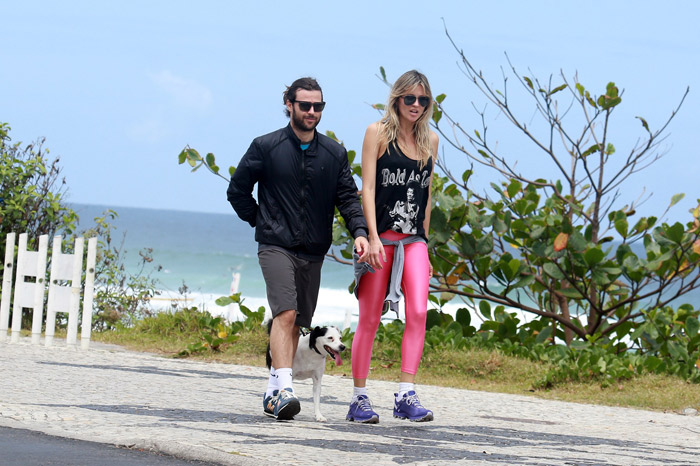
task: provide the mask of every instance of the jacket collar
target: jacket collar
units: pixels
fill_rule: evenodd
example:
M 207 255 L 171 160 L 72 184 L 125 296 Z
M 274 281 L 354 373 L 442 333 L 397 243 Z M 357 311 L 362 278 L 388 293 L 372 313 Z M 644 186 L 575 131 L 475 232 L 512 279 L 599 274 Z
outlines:
M 316 155 L 318 142 L 318 131 L 314 128 L 314 136 L 311 142 L 309 147 L 306 151 L 306 155 Z M 296 147 L 300 149 L 301 142 L 300 140 L 292 128 L 290 122 L 286 128 L 289 137 L 294 143 Z

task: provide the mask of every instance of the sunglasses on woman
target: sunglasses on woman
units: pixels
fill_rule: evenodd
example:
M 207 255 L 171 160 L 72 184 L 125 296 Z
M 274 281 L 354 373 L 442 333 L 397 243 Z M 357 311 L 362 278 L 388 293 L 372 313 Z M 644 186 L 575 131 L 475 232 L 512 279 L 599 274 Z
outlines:
M 403 96 L 403 100 L 404 104 L 408 106 L 412 105 L 418 100 L 419 105 L 424 108 L 428 106 L 430 102 L 430 98 L 426 96 L 421 96 L 417 97 L 414 95 L 408 94 L 410 95 L 407 95 Z
M 326 102 L 318 102 L 298 101 L 291 101 L 298 103 L 301 111 L 308 112 L 312 106 L 315 112 L 322 112 L 325 106 Z

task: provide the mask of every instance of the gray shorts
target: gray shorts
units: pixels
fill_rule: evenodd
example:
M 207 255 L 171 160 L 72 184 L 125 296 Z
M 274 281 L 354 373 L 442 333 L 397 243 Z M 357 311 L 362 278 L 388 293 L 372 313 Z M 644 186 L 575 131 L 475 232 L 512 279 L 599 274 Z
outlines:
M 295 310 L 297 314 L 296 325 L 302 327 L 310 327 L 317 302 L 320 284 L 322 261 L 310 261 L 296 257 L 294 254 L 282 248 L 267 245 L 258 251 L 259 262 L 266 285 L 266 291 L 273 318 L 283 311 L 290 310 Z

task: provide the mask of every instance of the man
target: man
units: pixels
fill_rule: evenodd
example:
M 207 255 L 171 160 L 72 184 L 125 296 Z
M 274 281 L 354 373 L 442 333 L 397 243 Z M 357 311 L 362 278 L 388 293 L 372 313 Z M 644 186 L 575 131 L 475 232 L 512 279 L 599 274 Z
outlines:
M 334 211 L 337 207 L 355 241 L 355 249 L 362 257 L 368 248 L 367 227 L 349 166 L 346 150 L 342 146 L 316 131 L 325 104 L 320 86 L 314 78 L 299 78 L 283 94 L 286 115 L 290 117 L 289 126 L 255 139 L 241 160 L 230 182 L 226 196 L 239 217 L 255 228 L 255 239 L 259 243 L 258 258 L 266 284 L 267 296 L 273 317 L 270 338 L 272 362 L 268 387 L 263 399 L 264 413 L 280 420 L 291 420 L 300 410 L 300 404 L 294 393 L 292 382 L 292 362 L 298 343 L 300 327 L 309 327 L 315 310 L 320 284 L 320 273 L 324 257 L 331 245 Z M 258 186 L 257 203 L 252 194 L 256 182 Z

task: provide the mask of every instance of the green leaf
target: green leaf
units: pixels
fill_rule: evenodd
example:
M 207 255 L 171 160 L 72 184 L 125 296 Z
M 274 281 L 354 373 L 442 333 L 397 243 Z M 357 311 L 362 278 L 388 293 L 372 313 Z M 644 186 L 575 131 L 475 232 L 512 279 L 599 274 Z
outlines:
M 432 118 L 435 124 L 437 124 L 440 120 L 442 116 L 442 112 L 438 110 L 435 110 L 433 113 Z
M 191 164 L 193 163 L 191 162 L 197 162 L 202 160 L 202 158 L 198 152 L 195 149 L 189 148 L 187 149 L 186 150 L 187 158 L 189 159 Z
M 625 239 L 628 235 L 628 223 L 625 217 L 622 219 L 618 219 L 614 224 L 616 231 Z
M 455 318 L 456 316 L 456 322 L 460 323 L 463 327 L 468 327 L 471 323 L 471 314 L 469 310 L 465 308 L 459 308 L 456 313 Z
M 685 324 L 686 328 L 686 332 L 690 338 L 695 337 L 700 329 L 700 322 L 697 317 L 687 317 Z
M 559 293 L 564 296 L 568 298 L 575 299 L 579 299 L 583 298 L 582 294 L 577 290 L 573 288 L 563 288 L 559 290 L 556 291 Z
M 517 180 L 513 179 L 510 183 L 507 188 L 508 198 L 512 198 L 518 193 L 522 190 L 522 184 Z
M 526 82 L 530 88 L 534 90 L 534 87 L 532 82 L 530 78 L 526 76 L 523 76 L 523 78 Z
M 551 262 L 548 262 L 543 265 L 544 272 L 551 277 L 560 280 L 565 278 L 565 276 L 556 264 Z
M 586 157 L 600 150 L 602 145 L 598 144 L 594 144 L 591 146 L 581 154 L 581 157 Z
M 552 334 L 552 328 L 553 327 L 549 326 L 541 330 L 538 334 L 536 338 L 536 342 L 541 344 L 546 342 L 550 337 Z
M 643 118 L 639 116 L 634 117 L 638 119 L 641 121 L 641 122 L 644 128 L 648 131 L 650 131 L 647 121 Z
M 584 259 L 586 263 L 590 268 L 601 262 L 605 257 L 605 253 L 601 249 L 597 248 L 591 248 L 584 253 Z
M 558 86 L 548 93 L 548 96 L 550 96 L 568 87 L 568 85 L 567 84 L 563 84 L 559 86 Z
M 486 318 L 490 320 L 492 319 L 491 313 L 491 309 L 490 305 L 488 301 L 483 300 L 479 302 L 479 309 L 482 315 Z
M 685 194 L 683 193 L 678 193 L 673 196 L 671 200 L 670 207 L 676 204 L 680 201 L 685 197 Z
M 575 86 L 580 95 L 581 96 L 583 97 L 584 96 L 584 92 L 585 90 L 584 86 L 579 83 L 576 83 L 576 86 Z
M 215 302 L 218 306 L 226 306 L 234 303 L 234 301 L 231 297 L 227 296 L 223 296 L 216 299 Z
M 684 228 L 680 222 L 675 222 L 677 223 L 664 230 L 668 238 L 675 243 L 681 243 L 683 238 Z
M 434 98 L 440 105 L 443 102 L 446 97 L 446 94 L 442 93 L 444 94 L 441 94 Z
M 494 244 L 491 236 L 485 236 L 478 239 L 476 243 L 476 250 L 478 254 L 484 256 L 490 253 L 493 249 Z

